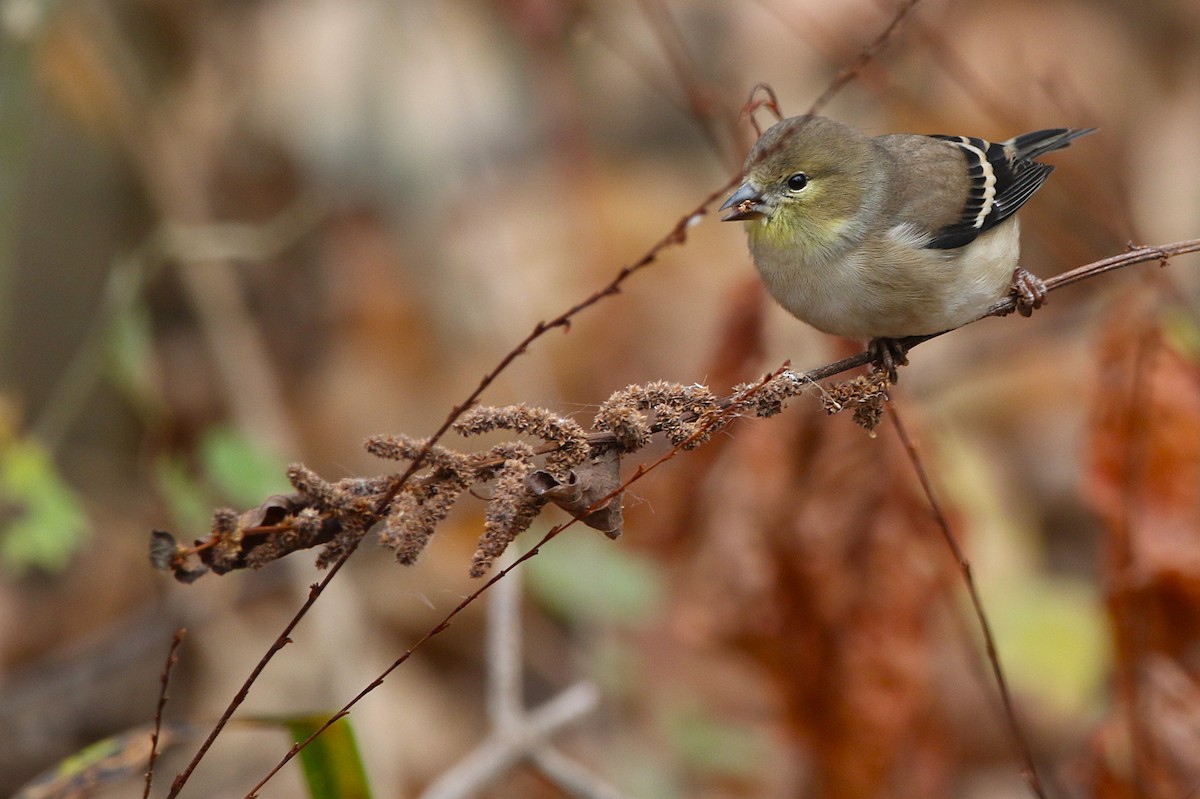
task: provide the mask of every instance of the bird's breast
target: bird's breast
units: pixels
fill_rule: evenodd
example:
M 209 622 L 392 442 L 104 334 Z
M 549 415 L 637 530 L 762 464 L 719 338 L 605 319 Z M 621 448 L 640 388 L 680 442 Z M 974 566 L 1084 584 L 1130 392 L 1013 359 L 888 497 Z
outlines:
M 901 225 L 842 250 L 832 247 L 778 246 L 768 239 L 751 237 L 750 246 L 754 261 L 770 294 L 790 313 L 823 332 L 852 338 L 899 337 L 940 332 L 976 319 L 1007 293 L 1018 258 L 1019 231 L 1015 218 L 977 237 L 969 246 L 950 250 L 933 250 L 915 246 L 914 232 Z

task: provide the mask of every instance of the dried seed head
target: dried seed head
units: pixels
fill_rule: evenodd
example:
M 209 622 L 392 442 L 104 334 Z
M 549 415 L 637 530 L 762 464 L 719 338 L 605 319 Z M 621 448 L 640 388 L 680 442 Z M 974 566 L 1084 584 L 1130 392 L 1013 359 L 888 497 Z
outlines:
M 545 500 L 531 491 L 526 484 L 526 478 L 533 468 L 527 461 L 514 459 L 506 461 L 499 471 L 495 487 L 495 492 L 485 511 L 484 531 L 479 540 L 470 571 L 471 577 L 480 577 L 488 570 L 493 562 L 521 532 L 527 529 L 545 504 Z
M 293 522 L 293 527 L 299 539 L 298 544 L 303 547 L 309 547 L 318 540 L 322 532 L 325 520 L 315 508 L 305 508 L 295 515 Z
M 545 441 L 555 443 L 559 447 L 547 457 L 547 468 L 562 474 L 587 457 L 589 444 L 586 431 L 574 420 L 556 414 L 546 409 L 519 404 L 505 407 L 480 406 L 465 412 L 455 424 L 455 429 L 464 436 L 475 435 L 501 429 L 537 436 Z
M 408 485 L 393 501 L 380 536 L 381 544 L 394 550 L 399 561 L 406 565 L 414 564 L 436 529 L 449 513 L 454 503 L 470 484 L 450 472 L 440 472 L 422 481 Z
M 326 481 L 309 468 L 299 463 L 288 466 L 287 476 L 292 485 L 302 496 L 307 503 L 323 507 L 328 507 L 337 505 L 336 489 L 333 484 Z
M 361 520 L 354 518 L 345 518 L 340 521 L 341 526 L 337 533 L 326 543 L 316 561 L 316 566 L 321 569 L 327 568 L 355 546 L 366 533 L 366 528 Z
M 785 370 L 763 383 L 744 383 L 734 387 L 734 403 L 744 412 L 749 413 L 761 418 L 765 418 L 781 412 L 785 401 L 801 394 L 814 383 L 790 370 Z
M 632 452 L 642 448 L 648 443 L 651 435 L 649 420 L 630 401 L 626 392 L 616 392 L 601 407 L 593 422 L 593 429 L 612 433 L 620 450 L 624 452 Z
M 673 444 L 690 449 L 700 445 L 714 432 L 726 423 L 719 413 L 719 401 L 705 386 L 686 385 L 657 381 L 642 386 L 634 385 L 612 395 L 601 408 L 593 425 L 598 429 L 612 431 L 622 449 L 626 451 L 644 444 L 653 428 L 646 427 L 639 411 L 651 409 L 655 412 L 657 429 L 662 431 Z
M 382 458 L 400 461 L 413 461 L 428 447 L 428 438 L 417 439 L 402 435 L 387 435 L 369 436 L 364 443 L 364 447 L 369 453 Z M 438 469 L 465 472 L 470 469 L 468 456 L 435 444 L 426 451 L 423 464 Z
M 883 407 L 889 385 L 888 376 L 882 372 L 872 372 L 867 375 L 861 375 L 849 380 L 829 386 L 822 396 L 822 407 L 830 415 L 838 413 L 848 408 L 852 409 L 852 418 L 855 423 L 869 431 L 873 432 L 882 419 Z
M 238 568 L 241 562 L 242 552 L 242 533 L 237 521 L 237 512 L 230 508 L 218 508 L 213 512 L 212 533 L 214 544 L 211 550 L 210 565 L 214 572 L 219 574 Z

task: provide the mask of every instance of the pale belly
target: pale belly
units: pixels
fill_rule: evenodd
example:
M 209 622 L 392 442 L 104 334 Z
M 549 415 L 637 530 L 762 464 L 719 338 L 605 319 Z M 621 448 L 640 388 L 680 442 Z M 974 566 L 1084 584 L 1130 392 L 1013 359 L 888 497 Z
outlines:
M 994 303 L 1007 295 L 1018 259 L 1019 230 L 1015 219 L 978 237 L 969 247 L 952 250 L 913 249 L 892 235 L 851 255 L 809 258 L 751 244 L 751 251 L 768 292 L 789 312 L 823 332 L 859 339 L 882 337 L 895 338 L 941 332 L 977 319 Z

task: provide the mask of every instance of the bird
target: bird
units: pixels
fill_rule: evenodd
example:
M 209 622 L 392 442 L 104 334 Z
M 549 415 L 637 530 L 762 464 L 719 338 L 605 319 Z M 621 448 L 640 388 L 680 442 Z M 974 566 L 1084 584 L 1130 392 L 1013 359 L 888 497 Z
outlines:
M 723 221 L 743 221 L 753 261 L 769 293 L 787 312 L 823 332 L 868 341 L 872 362 L 894 383 L 898 378 L 896 367 L 908 363 L 902 338 L 940 333 L 978 319 L 996 302 L 1015 294 L 1017 311 L 1027 316 L 1046 301 L 1045 283 L 1019 265 L 1019 210 L 1047 180 L 1054 167 L 1033 159 L 1064 147 L 1096 128 L 1058 128 L 1033 131 L 996 143 L 978 137 L 897 133 L 874 136 L 824 116 L 806 115 L 782 119 L 764 131 L 747 155 L 740 185 L 721 207 Z

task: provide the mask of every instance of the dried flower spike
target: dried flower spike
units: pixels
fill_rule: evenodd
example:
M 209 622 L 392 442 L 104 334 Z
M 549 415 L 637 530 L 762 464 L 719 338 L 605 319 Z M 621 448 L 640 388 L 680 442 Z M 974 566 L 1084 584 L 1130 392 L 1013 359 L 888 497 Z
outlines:
M 848 408 L 852 409 L 852 418 L 855 423 L 867 430 L 873 432 L 882 419 L 883 405 L 887 398 L 887 393 L 890 383 L 886 372 L 873 372 L 868 375 L 860 375 L 850 380 L 835 384 L 827 389 L 821 399 L 823 409 L 830 415 L 838 413 Z
M 587 456 L 589 443 L 586 431 L 574 420 L 554 413 L 546 409 L 519 404 L 505 407 L 480 406 L 465 412 L 455 424 L 455 429 L 464 436 L 477 435 L 500 429 L 533 435 L 558 445 L 555 451 L 548 456 L 546 466 L 558 474 L 563 474 Z
M 485 512 L 484 531 L 479 540 L 470 571 L 471 577 L 480 577 L 489 569 L 492 563 L 520 533 L 527 529 L 547 501 L 533 492 L 526 485 L 526 478 L 533 468 L 527 461 L 514 459 L 506 461 L 500 470 L 496 482 L 494 495 Z

